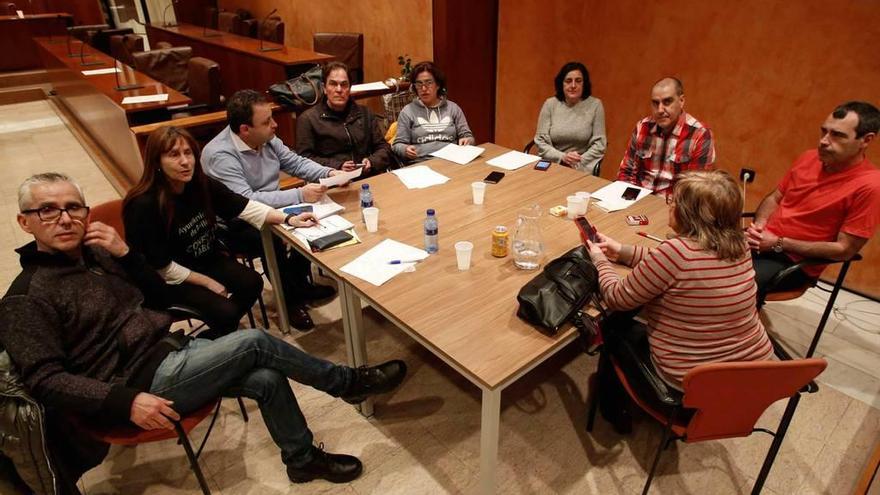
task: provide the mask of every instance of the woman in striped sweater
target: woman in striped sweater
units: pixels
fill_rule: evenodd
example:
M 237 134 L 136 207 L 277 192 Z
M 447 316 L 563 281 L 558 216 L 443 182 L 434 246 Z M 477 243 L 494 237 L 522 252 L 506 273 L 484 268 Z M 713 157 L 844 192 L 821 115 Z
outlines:
M 624 245 L 604 235 L 599 235 L 601 242 L 588 244 L 593 261 L 599 272 L 600 289 L 605 302 L 614 312 L 629 311 L 641 308 L 646 325 L 631 320 L 632 312 L 611 318 L 603 327 L 607 347 L 616 358 L 624 343 L 641 353 L 650 352 L 650 360 L 663 380 L 676 389 L 681 390 L 681 381 L 688 370 L 702 364 L 731 361 L 767 360 L 773 357 L 773 349 L 757 313 L 755 275 L 743 231 L 739 225 L 744 200 L 734 180 L 723 170 L 687 172 L 679 176 L 672 195 L 667 198 L 669 206 L 669 225 L 677 235 L 652 249 L 639 246 Z M 633 267 L 633 271 L 622 280 L 613 268 L 612 261 Z M 628 374 L 633 380 L 638 382 L 638 373 Z M 646 384 L 632 383 L 637 389 Z M 625 358 L 618 361 L 626 368 Z

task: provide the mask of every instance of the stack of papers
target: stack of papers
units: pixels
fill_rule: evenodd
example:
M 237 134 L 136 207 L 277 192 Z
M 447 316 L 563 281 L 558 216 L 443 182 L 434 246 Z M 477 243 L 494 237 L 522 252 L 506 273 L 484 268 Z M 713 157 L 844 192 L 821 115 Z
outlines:
M 392 171 L 408 189 L 415 189 L 426 188 L 431 186 L 443 184 L 450 180 L 449 178 L 432 170 L 430 167 L 423 165 L 418 165 L 399 169 Z
M 480 155 L 484 150 L 484 148 L 469 145 L 463 146 L 455 144 L 449 144 L 444 147 L 430 154 L 430 155 L 452 161 L 459 164 L 464 165 L 470 162 Z
M 377 286 L 381 285 L 395 276 L 409 269 L 419 260 L 423 260 L 429 256 L 426 251 L 390 239 L 386 239 L 357 258 L 342 267 L 342 271 Z M 393 260 L 405 260 L 409 263 L 389 264 Z
M 278 208 L 280 212 L 287 214 L 287 209 L 292 208 L 308 206 L 312 207 L 312 211 L 316 217 L 320 220 L 345 210 L 345 208 L 325 195 L 319 202 L 313 203 L 302 203 L 295 205 L 291 205 L 286 207 Z
M 135 104 L 155 102 L 164 102 L 168 100 L 169 94 L 155 94 L 157 95 L 133 96 L 128 96 L 124 97 L 121 103 L 124 105 L 127 104 Z
M 487 164 L 509 170 L 515 170 L 533 162 L 537 162 L 541 158 L 538 156 L 524 153 L 517 151 L 511 151 L 487 161 Z
M 329 177 L 319 179 L 319 183 L 324 186 L 329 187 L 341 185 L 346 183 L 362 175 L 363 168 L 361 167 L 349 172 L 345 172 Z
M 377 82 L 372 82 L 352 85 L 350 90 L 353 96 L 354 95 L 360 92 L 375 90 L 388 90 L 389 88 L 384 82 L 380 81 L 375 81 Z
M 117 67 L 112 68 L 106 68 L 89 70 L 85 70 L 81 71 L 83 75 L 88 76 L 108 74 L 112 74 L 116 72 L 123 72 Z
M 592 198 L 598 200 L 596 205 L 607 212 L 611 212 L 621 210 L 630 206 L 639 200 L 651 194 L 652 190 L 621 181 L 616 181 L 592 193 Z M 635 200 L 629 200 L 623 199 L 622 195 L 627 188 L 633 188 L 639 190 L 639 193 Z

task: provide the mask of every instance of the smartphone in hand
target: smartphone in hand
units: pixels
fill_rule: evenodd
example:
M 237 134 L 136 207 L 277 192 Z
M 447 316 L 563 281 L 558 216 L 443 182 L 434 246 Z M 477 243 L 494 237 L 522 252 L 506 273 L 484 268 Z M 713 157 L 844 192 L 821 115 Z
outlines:
M 585 245 L 588 238 L 590 242 L 596 243 L 600 242 L 596 228 L 589 223 L 586 217 L 581 216 L 575 218 L 575 222 L 577 226 L 580 231 L 582 240 L 584 240 Z

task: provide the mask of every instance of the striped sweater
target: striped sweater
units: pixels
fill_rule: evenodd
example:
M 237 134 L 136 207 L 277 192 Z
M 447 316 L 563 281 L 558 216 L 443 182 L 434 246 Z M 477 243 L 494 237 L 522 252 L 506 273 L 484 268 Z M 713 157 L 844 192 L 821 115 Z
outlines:
M 628 310 L 644 306 L 643 316 L 647 319 L 649 345 L 654 366 L 665 381 L 679 389 L 685 373 L 692 368 L 702 364 L 731 361 L 769 360 L 773 355 L 772 347 L 756 310 L 756 287 L 751 257 L 745 249 L 742 257 L 734 262 L 720 260 L 714 252 L 704 250 L 695 241 L 675 237 L 664 242 L 653 250 L 635 245 L 630 266 L 635 269 L 622 280 L 610 262 L 600 254 L 593 259 L 599 272 L 600 290 L 607 305 L 613 310 Z

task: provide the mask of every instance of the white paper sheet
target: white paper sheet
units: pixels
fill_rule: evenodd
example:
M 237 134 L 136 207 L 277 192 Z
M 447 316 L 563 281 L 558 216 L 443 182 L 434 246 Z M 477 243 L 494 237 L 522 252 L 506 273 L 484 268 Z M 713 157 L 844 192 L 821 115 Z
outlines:
M 319 202 L 315 203 L 302 203 L 295 205 L 286 206 L 278 209 L 280 212 L 287 214 L 286 209 L 293 207 L 312 206 L 314 215 L 320 220 L 345 210 L 343 206 L 335 202 L 326 195 Z
M 540 156 L 528 154 L 517 151 L 511 151 L 487 161 L 487 164 L 509 170 L 515 170 L 533 162 L 540 160 Z
M 484 148 L 469 145 L 463 146 L 451 143 L 444 147 L 430 154 L 430 155 L 448 160 L 463 165 L 469 163 L 483 153 Z
M 319 183 L 324 186 L 329 187 L 340 185 L 344 184 L 362 175 L 363 168 L 361 167 L 349 172 L 343 172 L 342 174 L 338 174 L 334 176 L 319 179 Z
M 421 249 L 413 247 L 391 239 L 386 239 L 363 254 L 342 267 L 341 271 L 364 280 L 377 286 L 381 285 L 400 273 L 412 268 L 412 263 L 398 264 L 388 264 L 392 260 L 423 260 L 429 256 L 427 252 Z
M 616 181 L 592 193 L 592 198 L 597 200 L 596 206 L 608 212 L 618 211 L 626 208 L 645 197 L 651 194 L 651 190 L 622 181 Z M 622 198 L 622 194 L 629 187 L 635 188 L 639 190 L 639 194 L 635 200 L 626 200 Z
M 124 105 L 127 104 L 134 104 L 154 102 L 163 102 L 168 100 L 169 94 L 155 94 L 157 95 L 133 96 L 128 96 L 124 98 L 121 103 Z
M 353 224 L 344 218 L 338 215 L 332 215 L 325 218 L 321 219 L 319 225 L 311 227 L 304 227 L 296 228 L 289 226 L 283 226 L 288 230 L 292 230 L 295 236 L 301 236 L 304 240 L 311 241 L 341 231 L 347 230 L 353 228 Z
M 354 94 L 360 92 L 376 90 L 387 90 L 388 86 L 383 82 L 377 81 L 373 82 L 358 84 L 351 86 L 351 93 Z
M 416 189 L 425 188 L 436 185 L 442 184 L 450 180 L 448 177 L 434 171 L 430 167 L 423 165 L 417 165 L 403 168 L 392 171 L 408 189 Z
M 88 76 L 108 74 L 112 74 L 115 72 L 123 72 L 117 67 L 112 68 L 107 68 L 88 70 L 83 70 L 82 73 L 83 75 Z

